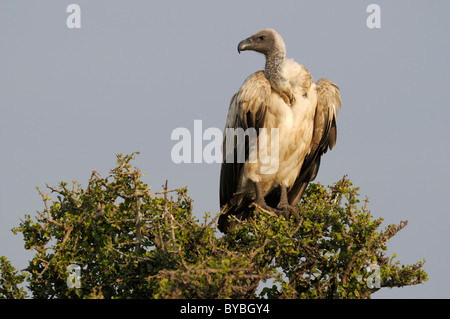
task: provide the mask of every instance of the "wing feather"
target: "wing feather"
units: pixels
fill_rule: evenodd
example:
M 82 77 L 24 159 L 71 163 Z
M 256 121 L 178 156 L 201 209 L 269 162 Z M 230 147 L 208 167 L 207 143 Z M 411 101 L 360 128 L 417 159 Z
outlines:
M 298 203 L 306 187 L 310 181 L 314 180 L 319 169 L 321 157 L 329 148 L 330 150 L 336 145 L 337 133 L 336 118 L 342 103 L 339 92 L 339 87 L 332 82 L 326 79 L 320 79 L 316 84 L 318 99 L 314 121 L 314 129 L 309 153 L 304 160 L 300 172 L 293 185 L 288 192 L 288 198 L 291 205 Z
M 271 88 L 270 84 L 262 71 L 258 71 L 248 77 L 238 92 L 232 97 L 229 108 L 225 129 L 230 128 L 236 129 L 241 127 L 244 131 L 250 128 L 255 128 L 258 135 L 260 128 L 264 127 L 266 114 L 271 92 Z M 236 205 L 234 198 L 240 181 L 244 163 L 238 163 L 237 158 L 237 145 L 235 141 L 234 146 L 234 160 L 231 164 L 226 162 L 226 134 L 224 134 L 223 146 L 223 159 L 220 176 L 220 206 L 228 205 L 227 209 L 228 213 L 239 214 L 239 209 Z M 222 215 L 219 219 L 219 229 L 227 229 L 227 215 Z M 248 144 L 246 141 L 245 146 L 245 160 L 248 159 Z M 243 207 L 248 205 L 239 205 Z

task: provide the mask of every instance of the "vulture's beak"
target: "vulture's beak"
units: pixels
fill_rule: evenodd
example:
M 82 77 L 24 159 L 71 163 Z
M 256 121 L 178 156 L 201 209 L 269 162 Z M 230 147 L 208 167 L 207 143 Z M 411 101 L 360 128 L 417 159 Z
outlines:
M 238 45 L 238 53 L 240 53 L 242 51 L 247 50 L 247 47 L 252 43 L 252 39 L 250 37 L 246 39 L 241 41 Z

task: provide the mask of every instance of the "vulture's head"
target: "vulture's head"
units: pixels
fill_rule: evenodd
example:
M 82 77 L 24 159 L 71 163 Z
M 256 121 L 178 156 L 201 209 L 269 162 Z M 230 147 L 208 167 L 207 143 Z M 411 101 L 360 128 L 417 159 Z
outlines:
M 285 46 L 284 42 L 282 38 L 275 30 L 271 29 L 264 29 L 257 32 L 250 37 L 241 41 L 238 46 L 238 52 L 249 50 L 259 52 L 267 56 L 274 52 L 281 53 L 285 54 Z

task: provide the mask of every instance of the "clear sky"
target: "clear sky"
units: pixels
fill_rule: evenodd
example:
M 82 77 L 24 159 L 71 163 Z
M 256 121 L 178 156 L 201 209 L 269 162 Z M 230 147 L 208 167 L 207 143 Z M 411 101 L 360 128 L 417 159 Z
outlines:
M 25 214 L 33 214 L 43 206 L 35 188 L 75 179 L 85 187 L 93 169 L 105 176 L 115 166 L 115 153 L 141 152 L 135 163 L 147 176 L 143 179 L 157 192 L 167 178 L 172 188 L 188 186 L 198 217 L 206 211 L 217 214 L 220 164 L 175 164 L 171 158 L 171 149 L 177 142 L 170 139 L 173 129 L 184 127 L 193 132 L 194 120 L 202 120 L 203 130 L 212 127 L 223 129 L 230 99 L 248 75 L 264 67 L 264 57 L 253 52 L 237 53 L 237 43 L 262 28 L 273 27 L 283 36 L 287 49 L 287 56 L 306 66 L 316 81 L 324 76 L 340 86 L 343 106 L 338 119 L 338 138 L 336 148 L 324 155 L 317 181 L 329 185 L 346 174 L 370 200 L 369 207 L 375 217 L 385 217 L 384 225 L 409 220 L 408 226 L 389 242 L 389 253 L 396 253 L 402 263 L 409 264 L 425 258 L 429 281 L 420 286 L 379 290 L 373 298 L 450 298 L 450 263 L 449 164 L 450 72 L 449 1 L 311 1 L 115 1 L 60 0 L 24 1 L 2 0 L 0 7 L 0 255 L 6 255 L 18 269 L 24 269 L 31 254 L 24 250 L 22 237 L 10 231 Z M 68 29 L 66 8 L 72 2 L 81 7 L 81 29 Z M 367 5 L 377 3 L 381 9 L 381 29 L 367 28 Z

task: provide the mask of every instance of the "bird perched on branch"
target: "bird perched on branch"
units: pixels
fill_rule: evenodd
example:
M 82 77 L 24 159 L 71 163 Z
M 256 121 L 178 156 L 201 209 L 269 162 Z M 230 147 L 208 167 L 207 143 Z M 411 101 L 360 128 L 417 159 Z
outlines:
M 219 218 L 218 225 L 219 230 L 224 232 L 233 227 L 237 221 L 229 216 L 233 214 L 239 221 L 248 218 L 253 213 L 255 204 L 264 209 L 286 216 L 295 211 L 295 206 L 299 201 L 309 182 L 316 178 L 322 155 L 335 146 L 337 134 L 336 127 L 336 120 L 341 101 L 338 86 L 327 79 L 320 79 L 315 84 L 308 69 L 291 59 L 286 59 L 286 48 L 282 38 L 274 29 L 263 29 L 238 44 L 238 52 L 251 50 L 264 54 L 266 61 L 264 70 L 255 72 L 246 79 L 237 93 L 232 97 L 226 122 L 223 144 L 223 160 L 220 177 L 220 202 L 222 213 Z

